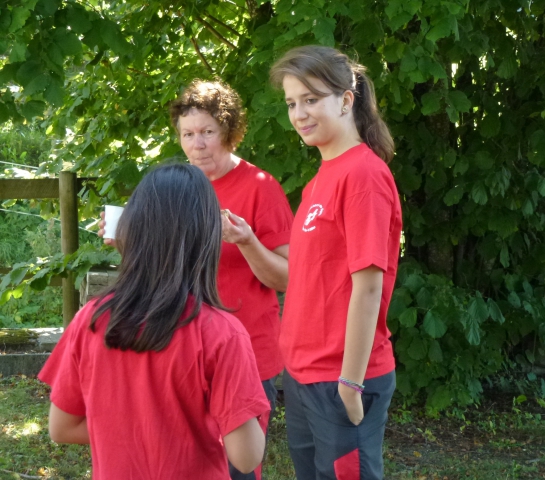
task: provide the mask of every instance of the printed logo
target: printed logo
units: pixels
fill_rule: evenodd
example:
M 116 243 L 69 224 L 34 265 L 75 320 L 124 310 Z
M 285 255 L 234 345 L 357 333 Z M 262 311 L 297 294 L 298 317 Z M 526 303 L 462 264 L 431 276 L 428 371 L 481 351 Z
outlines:
M 317 227 L 312 224 L 316 217 L 319 217 L 323 213 L 324 209 L 322 205 L 318 204 L 313 204 L 309 209 L 306 219 L 302 228 L 304 232 L 309 232 L 315 229 Z

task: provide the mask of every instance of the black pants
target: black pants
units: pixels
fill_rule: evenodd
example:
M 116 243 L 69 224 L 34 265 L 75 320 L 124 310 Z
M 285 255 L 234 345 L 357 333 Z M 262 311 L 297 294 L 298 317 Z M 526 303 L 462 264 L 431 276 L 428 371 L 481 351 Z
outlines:
M 285 400 L 288 443 L 298 480 L 381 480 L 383 476 L 383 463 L 382 448 L 388 408 L 395 388 L 395 371 L 366 381 L 362 399 L 364 406 L 364 419 L 358 426 L 354 425 L 349 419 L 342 400 L 338 394 L 338 382 L 324 382 L 309 384 L 300 384 L 285 371 L 283 378 L 284 396 Z

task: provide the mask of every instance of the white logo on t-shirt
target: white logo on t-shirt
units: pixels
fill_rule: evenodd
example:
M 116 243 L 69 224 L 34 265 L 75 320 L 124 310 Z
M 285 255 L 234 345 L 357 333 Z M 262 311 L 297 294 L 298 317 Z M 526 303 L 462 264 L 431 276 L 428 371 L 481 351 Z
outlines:
M 317 227 L 315 225 L 311 225 L 315 218 L 321 215 L 324 209 L 322 205 L 318 204 L 315 204 L 310 207 L 305 221 L 302 228 L 304 232 L 308 232 L 313 230 Z

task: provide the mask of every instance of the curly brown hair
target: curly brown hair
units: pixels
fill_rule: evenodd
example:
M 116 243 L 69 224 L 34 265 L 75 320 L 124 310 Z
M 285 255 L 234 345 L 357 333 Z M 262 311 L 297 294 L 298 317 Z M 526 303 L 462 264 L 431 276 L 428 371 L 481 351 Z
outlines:
M 211 115 L 219 123 L 222 133 L 222 144 L 233 151 L 242 140 L 246 130 L 246 117 L 239 95 L 229 86 L 219 81 L 206 81 L 194 79 L 179 98 L 170 103 L 169 108 L 171 122 L 178 132 L 178 120 L 180 116 L 186 116 L 192 108 L 204 111 Z

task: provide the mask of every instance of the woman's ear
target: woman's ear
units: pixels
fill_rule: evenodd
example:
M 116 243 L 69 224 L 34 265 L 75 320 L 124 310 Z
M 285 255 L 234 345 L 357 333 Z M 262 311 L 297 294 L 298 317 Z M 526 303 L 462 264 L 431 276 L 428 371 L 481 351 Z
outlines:
M 342 98 L 342 114 L 348 113 L 352 108 L 354 103 L 354 94 L 352 91 L 348 90 L 343 93 Z

